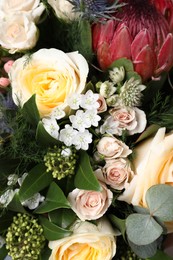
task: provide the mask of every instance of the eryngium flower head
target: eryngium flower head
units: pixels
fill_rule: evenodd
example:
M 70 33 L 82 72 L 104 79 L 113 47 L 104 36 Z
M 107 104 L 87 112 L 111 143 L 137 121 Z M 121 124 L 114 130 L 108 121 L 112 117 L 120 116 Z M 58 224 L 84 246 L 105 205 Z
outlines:
M 164 71 L 169 71 L 173 64 L 173 36 L 170 32 L 168 23 L 164 16 L 147 0 L 126 0 L 126 5 L 122 7 L 122 11 L 119 11 L 116 15 L 117 19 L 108 19 L 107 21 L 98 23 L 93 26 L 92 35 L 93 33 L 93 48 L 97 55 L 98 63 L 102 69 L 107 69 L 113 61 L 124 57 L 132 60 L 136 72 L 141 75 L 144 82 L 152 77 L 157 77 Z
M 11 226 L 9 226 L 6 236 L 6 247 L 8 251 L 8 253 L 12 258 L 14 260 L 32 260 L 36 259 L 35 260 L 39 259 L 39 256 L 41 251 L 45 244 L 45 238 L 43 235 L 43 230 L 42 226 L 38 224 L 38 220 L 33 218 L 33 217 L 26 214 L 24 214 L 18 213 L 13 219 Z

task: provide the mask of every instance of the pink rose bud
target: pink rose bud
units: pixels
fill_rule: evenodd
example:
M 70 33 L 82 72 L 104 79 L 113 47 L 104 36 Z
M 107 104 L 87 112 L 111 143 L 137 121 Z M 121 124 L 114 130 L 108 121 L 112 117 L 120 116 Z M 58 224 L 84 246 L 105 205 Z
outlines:
M 4 69 L 6 73 L 10 73 L 9 72 L 14 62 L 13 60 L 10 60 L 4 64 Z
M 0 77 L 0 86 L 1 88 L 5 88 L 10 84 L 10 80 L 9 79 L 4 77 Z

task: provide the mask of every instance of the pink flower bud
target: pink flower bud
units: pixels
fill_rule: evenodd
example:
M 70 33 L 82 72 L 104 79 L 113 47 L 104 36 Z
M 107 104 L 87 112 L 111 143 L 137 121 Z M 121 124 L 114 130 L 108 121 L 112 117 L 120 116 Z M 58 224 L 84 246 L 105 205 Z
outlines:
M 10 84 L 10 80 L 9 79 L 4 77 L 0 77 L 0 86 L 1 88 L 5 88 Z
M 10 60 L 4 64 L 4 69 L 6 73 L 10 73 L 9 72 L 14 62 L 13 60 Z

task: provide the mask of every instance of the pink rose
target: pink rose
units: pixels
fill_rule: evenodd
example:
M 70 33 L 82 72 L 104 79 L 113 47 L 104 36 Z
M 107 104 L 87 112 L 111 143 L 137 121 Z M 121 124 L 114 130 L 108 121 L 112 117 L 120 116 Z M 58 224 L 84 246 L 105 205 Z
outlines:
M 10 73 L 9 72 L 14 62 L 13 60 L 11 60 L 7 61 L 4 65 L 4 69 L 6 73 Z
M 82 221 L 89 220 L 95 220 L 103 216 L 111 204 L 113 197 L 113 193 L 108 189 L 104 183 L 100 182 L 102 189 L 102 191 L 98 192 L 99 191 L 81 190 L 76 188 L 71 192 L 69 193 L 67 198 L 71 205 L 71 208 Z
M 102 138 L 101 138 L 98 144 L 97 145 L 97 150 L 99 154 L 103 156 L 105 160 L 121 157 L 126 157 L 132 152 L 126 144 L 114 137 L 110 136 L 106 136 Z
M 133 108 L 117 108 L 119 109 L 112 108 L 109 112 L 113 118 L 115 122 L 118 122 L 117 133 L 114 134 L 121 135 L 123 130 L 128 130 L 129 135 L 132 135 L 136 133 L 140 133 L 145 129 L 147 121 L 146 122 L 146 117 L 145 113 L 141 110 L 135 107 Z
M 0 77 L 0 86 L 1 88 L 5 88 L 10 84 L 10 80 L 8 78 L 4 77 Z
M 121 158 L 117 158 L 119 159 L 107 160 L 105 166 L 101 169 L 97 169 L 95 172 L 96 175 L 98 179 L 104 182 L 108 185 L 114 189 L 119 190 L 121 190 L 128 186 L 129 183 L 133 177 L 134 174 L 132 170 L 131 169 L 129 160 Z
M 102 113 L 106 111 L 107 110 L 107 106 L 105 98 L 103 96 L 99 95 L 99 99 L 97 101 L 99 104 L 99 108 L 97 109 L 98 113 Z

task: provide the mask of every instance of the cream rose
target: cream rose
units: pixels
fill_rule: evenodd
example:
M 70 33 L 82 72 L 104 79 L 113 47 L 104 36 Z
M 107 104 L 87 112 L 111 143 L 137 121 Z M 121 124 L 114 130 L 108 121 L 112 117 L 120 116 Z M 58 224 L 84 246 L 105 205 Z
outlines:
M 117 190 L 121 190 L 127 187 L 128 187 L 129 183 L 132 179 L 134 175 L 133 171 L 131 170 L 130 163 L 128 159 L 120 158 L 117 159 L 107 160 L 106 163 L 102 169 L 97 169 L 95 172 L 96 175 L 98 179 L 104 182 L 112 188 Z
M 101 138 L 97 145 L 97 150 L 100 155 L 104 157 L 105 160 L 121 157 L 126 157 L 132 152 L 126 144 L 114 137 L 110 136 L 106 136 Z
M 35 46 L 38 39 L 39 33 L 38 35 L 38 30 L 34 23 L 29 16 L 22 14 L 14 14 L 12 15 L 8 15 L 4 18 L 0 18 L 0 45 L 4 48 L 9 50 L 9 53 L 13 54 L 16 52 L 18 52 L 30 49 L 34 47 Z
M 136 156 L 133 162 L 134 166 L 135 175 L 130 184 L 124 192 L 119 198 L 119 200 L 125 201 L 134 205 L 138 205 L 140 206 L 147 207 L 145 198 L 146 192 L 151 186 L 158 184 L 168 184 L 173 186 L 173 134 L 165 134 L 166 128 L 160 128 L 153 139 L 149 139 L 143 142 L 137 146 L 134 152 Z M 168 223 L 168 230 L 173 232 L 173 223 Z
M 70 20 L 74 20 L 78 18 L 79 17 L 79 13 L 75 12 L 73 9 L 74 6 L 67 0 L 48 0 L 49 5 L 52 7 L 55 12 L 56 16 L 59 18 L 63 19 L 67 21 Z
M 76 188 L 71 192 L 69 193 L 67 198 L 71 205 L 71 208 L 82 221 L 87 220 L 94 220 L 99 218 L 103 216 L 106 211 L 111 204 L 113 197 L 113 193 L 108 189 L 104 183 L 100 182 L 101 188 L 102 186 L 102 190 L 101 192 L 95 191 L 81 190 Z
M 113 118 L 115 122 L 117 122 L 118 123 L 117 130 L 114 134 L 121 135 L 123 130 L 127 130 L 129 135 L 134 135 L 132 134 L 140 133 L 145 129 L 146 125 L 147 122 L 145 113 L 141 110 L 136 107 L 132 108 L 118 108 L 120 109 L 114 108 L 110 109 L 109 112 Z
M 0 14 L 4 16 L 10 14 L 19 14 L 21 15 L 22 13 L 31 15 L 33 21 L 37 22 L 38 19 L 41 15 L 45 9 L 44 5 L 40 1 L 40 0 L 2 0 L 0 2 Z
M 76 93 L 78 94 L 83 92 L 85 88 L 85 85 L 88 73 L 88 66 L 87 62 L 83 56 L 77 52 L 65 53 L 63 51 L 55 49 L 41 49 L 34 53 L 30 58 L 30 60 L 27 60 L 28 56 L 24 56 L 15 61 L 10 71 L 9 75 L 11 80 L 12 90 L 13 99 L 16 105 L 20 105 L 23 106 L 26 101 L 34 94 L 36 94 L 36 103 L 41 116 L 42 117 L 50 115 L 54 108 L 58 108 L 67 112 L 67 99 L 71 94 Z
M 78 222 L 74 224 L 73 231 L 73 235 L 65 238 L 54 241 L 49 242 L 49 248 L 53 250 L 49 259 L 50 260 L 58 260 L 69 259 L 82 260 L 86 259 L 103 260 L 111 260 L 114 256 L 116 252 L 116 241 L 114 236 L 115 234 L 110 224 L 107 220 L 103 220 L 101 219 L 97 226 L 89 222 Z

